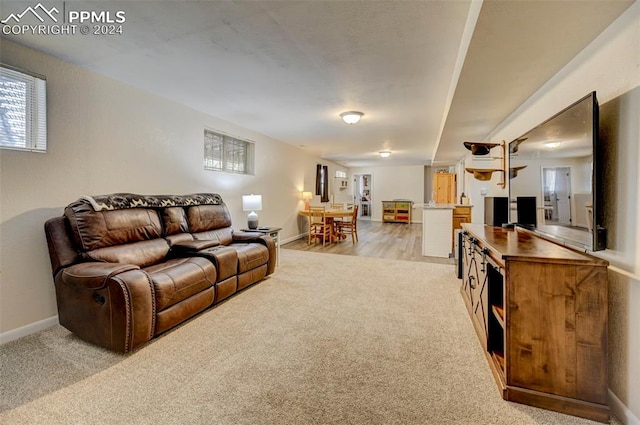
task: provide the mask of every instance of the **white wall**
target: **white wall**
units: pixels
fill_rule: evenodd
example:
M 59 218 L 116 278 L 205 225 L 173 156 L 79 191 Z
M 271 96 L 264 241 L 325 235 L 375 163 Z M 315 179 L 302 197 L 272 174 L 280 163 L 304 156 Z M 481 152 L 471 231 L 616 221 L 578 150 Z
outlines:
M 335 175 L 336 165 L 304 153 L 301 149 L 269 138 L 208 115 L 2 39 L 1 62 L 47 76 L 48 89 L 48 152 L 44 154 L 0 150 L 0 334 L 50 318 L 57 314 L 54 290 L 43 225 L 48 218 L 61 215 L 64 207 L 84 194 L 105 194 L 119 192 L 150 194 L 184 194 L 200 192 L 218 192 L 228 205 L 236 228 L 245 227 L 246 215 L 241 208 L 241 194 L 263 194 L 263 210 L 259 214 L 260 224 L 283 227 L 282 239 L 293 238 L 307 230 L 297 211 L 303 207 L 300 191 L 314 191 L 316 163 L 328 164 L 331 175 Z M 203 130 L 207 127 L 256 141 L 256 176 L 229 174 L 203 170 Z
M 637 212 L 640 208 L 640 174 L 637 167 L 640 162 L 640 9 L 640 2 L 635 2 L 626 12 L 494 131 L 489 140 L 512 140 L 591 91 L 596 90 L 601 112 L 601 126 L 606 126 L 605 139 L 609 152 L 605 171 L 609 185 L 606 189 L 608 240 L 608 250 L 594 254 L 610 261 L 609 284 L 609 360 L 610 388 L 613 394 L 610 403 L 615 413 L 627 423 L 640 424 L 640 342 L 640 216 Z M 471 181 L 471 195 L 473 199 L 479 198 L 479 187 L 485 185 Z M 474 221 L 477 221 L 476 211 L 474 207 Z M 501 196 L 507 196 L 506 190 Z
M 423 204 L 424 188 L 424 166 L 421 165 L 417 166 L 395 166 L 351 168 L 349 179 L 352 183 L 354 174 L 372 174 L 372 220 L 377 221 L 382 221 L 382 201 L 389 201 L 395 199 L 408 199 L 418 204 Z M 412 213 L 412 222 L 422 222 L 422 210 L 416 210 L 414 209 Z

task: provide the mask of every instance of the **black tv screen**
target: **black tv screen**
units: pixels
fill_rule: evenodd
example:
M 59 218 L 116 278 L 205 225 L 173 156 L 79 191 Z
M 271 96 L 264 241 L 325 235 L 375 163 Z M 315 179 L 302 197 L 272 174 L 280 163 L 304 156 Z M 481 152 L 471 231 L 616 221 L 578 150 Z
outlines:
M 602 200 L 602 167 L 599 150 L 599 110 L 596 92 L 592 92 L 509 143 L 509 172 L 510 222 L 531 225 L 532 204 L 526 208 L 527 217 L 519 217 L 517 198 L 535 198 L 535 232 L 559 242 L 586 251 L 603 250 L 606 246 L 606 232 L 602 225 L 604 216 Z

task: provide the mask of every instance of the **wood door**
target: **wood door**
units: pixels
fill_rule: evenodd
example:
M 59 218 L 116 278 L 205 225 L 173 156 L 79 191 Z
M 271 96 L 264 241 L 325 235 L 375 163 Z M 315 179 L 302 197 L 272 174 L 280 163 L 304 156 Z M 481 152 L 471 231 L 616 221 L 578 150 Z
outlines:
M 434 173 L 434 201 L 438 204 L 456 204 L 456 175 L 452 173 Z

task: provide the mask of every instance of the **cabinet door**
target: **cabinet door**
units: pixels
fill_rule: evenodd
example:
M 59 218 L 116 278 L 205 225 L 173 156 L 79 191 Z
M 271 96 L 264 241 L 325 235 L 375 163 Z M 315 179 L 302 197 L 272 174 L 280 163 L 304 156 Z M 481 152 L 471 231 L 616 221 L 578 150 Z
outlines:
M 434 201 L 439 204 L 451 204 L 455 203 L 456 185 L 455 174 L 443 173 L 435 173 L 434 176 L 434 187 L 435 197 Z
M 466 234 L 463 239 L 464 243 L 463 262 L 463 282 L 462 291 L 476 332 L 485 350 L 487 349 L 488 333 L 488 299 L 487 256 L 478 245 L 474 238 L 468 237 Z
M 473 318 L 476 322 L 478 330 L 481 332 L 485 342 L 487 341 L 488 333 L 488 290 L 487 267 L 487 256 L 484 251 L 476 247 L 474 254 L 474 260 L 476 269 L 477 277 L 474 283 L 475 285 L 473 289 Z
M 471 308 L 471 284 L 472 280 L 470 277 L 472 273 L 472 265 L 473 251 L 469 235 L 464 234 L 462 238 L 462 250 L 461 254 L 462 270 L 463 277 L 461 291 L 464 296 L 464 300 L 470 310 Z

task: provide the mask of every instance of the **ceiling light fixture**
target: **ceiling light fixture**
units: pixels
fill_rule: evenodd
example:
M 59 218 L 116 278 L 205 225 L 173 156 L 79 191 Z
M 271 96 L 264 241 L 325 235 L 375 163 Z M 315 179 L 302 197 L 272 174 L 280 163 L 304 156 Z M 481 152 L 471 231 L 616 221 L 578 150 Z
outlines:
M 383 158 L 386 158 L 390 156 L 391 154 L 391 152 L 389 151 L 381 151 L 380 153 L 379 151 L 379 155 Z
M 361 118 L 364 114 L 362 112 L 354 111 L 348 111 L 340 114 L 340 116 L 343 120 L 346 123 L 352 125 L 352 124 L 356 124 Z
M 544 145 L 549 148 L 554 149 L 560 146 L 560 142 L 548 142 L 544 144 Z

